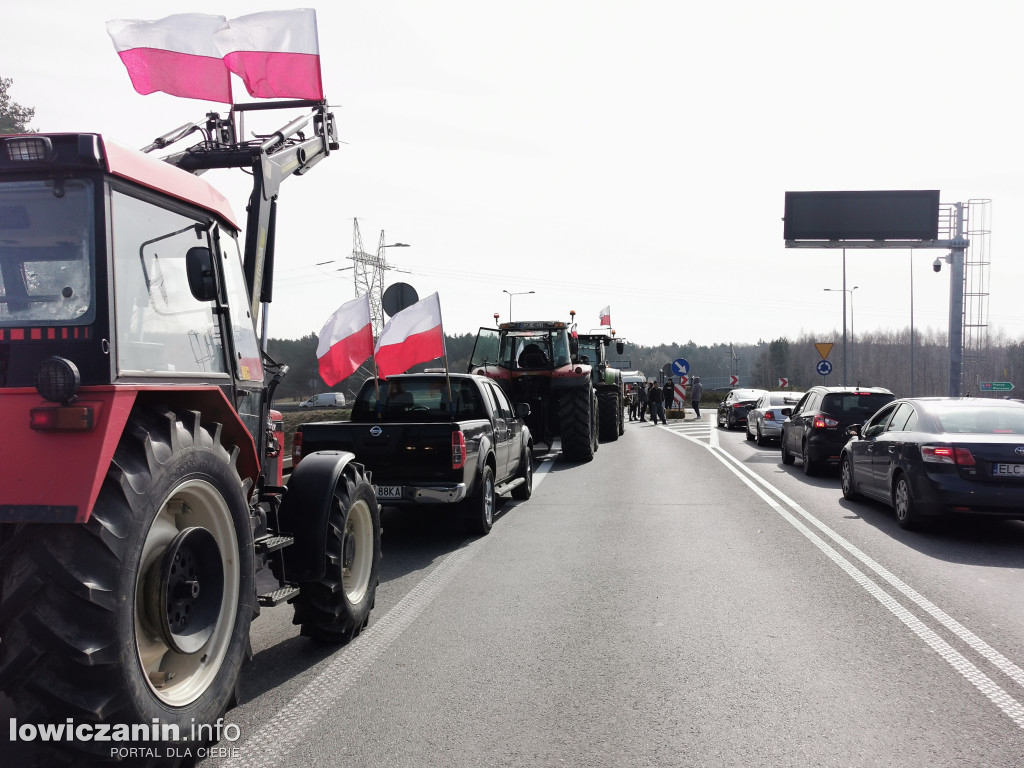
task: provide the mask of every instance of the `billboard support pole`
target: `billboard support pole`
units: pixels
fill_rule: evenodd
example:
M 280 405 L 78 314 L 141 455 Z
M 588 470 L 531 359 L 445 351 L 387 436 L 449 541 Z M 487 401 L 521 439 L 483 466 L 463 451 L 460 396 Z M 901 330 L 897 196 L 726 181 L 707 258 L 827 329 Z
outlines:
M 950 253 L 950 285 L 949 336 L 950 360 L 948 393 L 950 397 L 962 397 L 963 345 L 964 302 L 964 265 L 967 242 L 963 236 L 964 222 L 963 202 L 955 204 L 956 222 L 956 235 Z

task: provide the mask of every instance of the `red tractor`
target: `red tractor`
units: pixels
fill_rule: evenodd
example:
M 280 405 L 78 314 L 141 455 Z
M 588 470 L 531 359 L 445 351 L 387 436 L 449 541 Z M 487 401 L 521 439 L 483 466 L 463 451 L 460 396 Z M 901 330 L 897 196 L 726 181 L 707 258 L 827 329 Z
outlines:
M 282 436 L 270 410 L 274 391 L 287 369 L 266 356 L 266 303 L 271 301 L 276 204 L 282 179 L 305 173 L 338 147 L 333 116 L 321 100 L 235 105 L 224 120 L 216 113 L 158 139 L 142 153 L 123 148 L 94 133 L 0 136 L 0 414 L 6 430 L 0 478 L 0 689 L 14 700 L 20 722 L 86 725 L 159 723 L 186 737 L 192 724 L 214 724 L 236 700 L 240 670 L 251 654 L 250 623 L 263 607 L 290 601 L 303 635 L 344 644 L 366 626 L 374 601 L 381 553 L 379 511 L 367 474 L 348 452 L 309 455 L 284 486 L 281 465 Z M 244 235 L 225 198 L 199 175 L 207 169 L 243 168 L 254 178 Z M 271 108 L 301 109 L 304 114 L 269 136 L 241 142 L 236 123 L 245 111 Z M 75 752 L 75 764 L 110 758 L 109 744 L 68 739 L 55 746 Z M 203 140 L 161 160 L 149 154 L 196 134 Z
M 597 397 L 591 376 L 591 366 L 575 360 L 569 334 L 571 326 L 561 321 L 517 321 L 500 324 L 497 328 L 480 327 L 469 366 L 469 372 L 488 376 L 496 380 L 514 402 L 525 402 L 531 405 L 527 423 L 535 442 L 551 446 L 556 436 L 560 437 L 562 453 L 569 459 L 589 462 L 598 448 L 599 421 Z

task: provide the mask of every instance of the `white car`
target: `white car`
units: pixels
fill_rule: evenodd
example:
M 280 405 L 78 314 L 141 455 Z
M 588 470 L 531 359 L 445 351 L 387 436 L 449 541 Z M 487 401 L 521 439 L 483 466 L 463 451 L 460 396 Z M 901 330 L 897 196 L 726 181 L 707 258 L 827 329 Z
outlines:
M 331 392 L 314 395 L 299 404 L 299 408 L 323 408 L 346 407 L 346 400 L 344 394 L 340 393 Z
M 764 446 L 771 440 L 777 440 L 781 439 L 783 421 L 788 417 L 794 407 L 803 396 L 804 392 L 775 391 L 764 393 L 747 413 L 746 436 L 747 440 L 756 440 L 758 446 Z

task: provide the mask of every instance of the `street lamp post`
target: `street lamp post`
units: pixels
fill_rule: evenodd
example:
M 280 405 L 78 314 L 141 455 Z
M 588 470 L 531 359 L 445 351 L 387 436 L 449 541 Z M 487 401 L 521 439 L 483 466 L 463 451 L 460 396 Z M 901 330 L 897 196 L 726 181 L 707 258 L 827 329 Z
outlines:
M 513 320 L 512 319 L 512 297 L 518 295 L 522 295 L 533 294 L 536 292 L 532 290 L 528 291 L 516 292 L 511 292 L 507 290 L 503 289 L 503 292 L 509 295 L 509 321 Z
M 847 328 L 846 295 L 849 294 L 850 298 L 850 310 L 849 314 L 850 320 L 850 336 L 854 336 L 853 292 L 859 288 L 859 286 L 855 286 L 850 289 L 843 288 L 839 289 L 824 288 L 823 290 L 827 292 L 843 292 L 843 386 L 847 386 Z

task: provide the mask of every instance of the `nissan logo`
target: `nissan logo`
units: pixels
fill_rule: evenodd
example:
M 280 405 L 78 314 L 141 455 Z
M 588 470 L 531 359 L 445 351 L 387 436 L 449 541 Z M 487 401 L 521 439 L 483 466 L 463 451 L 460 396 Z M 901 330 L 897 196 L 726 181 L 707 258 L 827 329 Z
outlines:
M 370 434 L 375 437 L 379 437 L 382 433 L 382 429 L 378 426 L 373 426 L 370 430 Z
M 1024 446 L 1017 446 L 1014 450 L 1015 454 L 1016 454 L 1020 456 L 1024 456 Z

